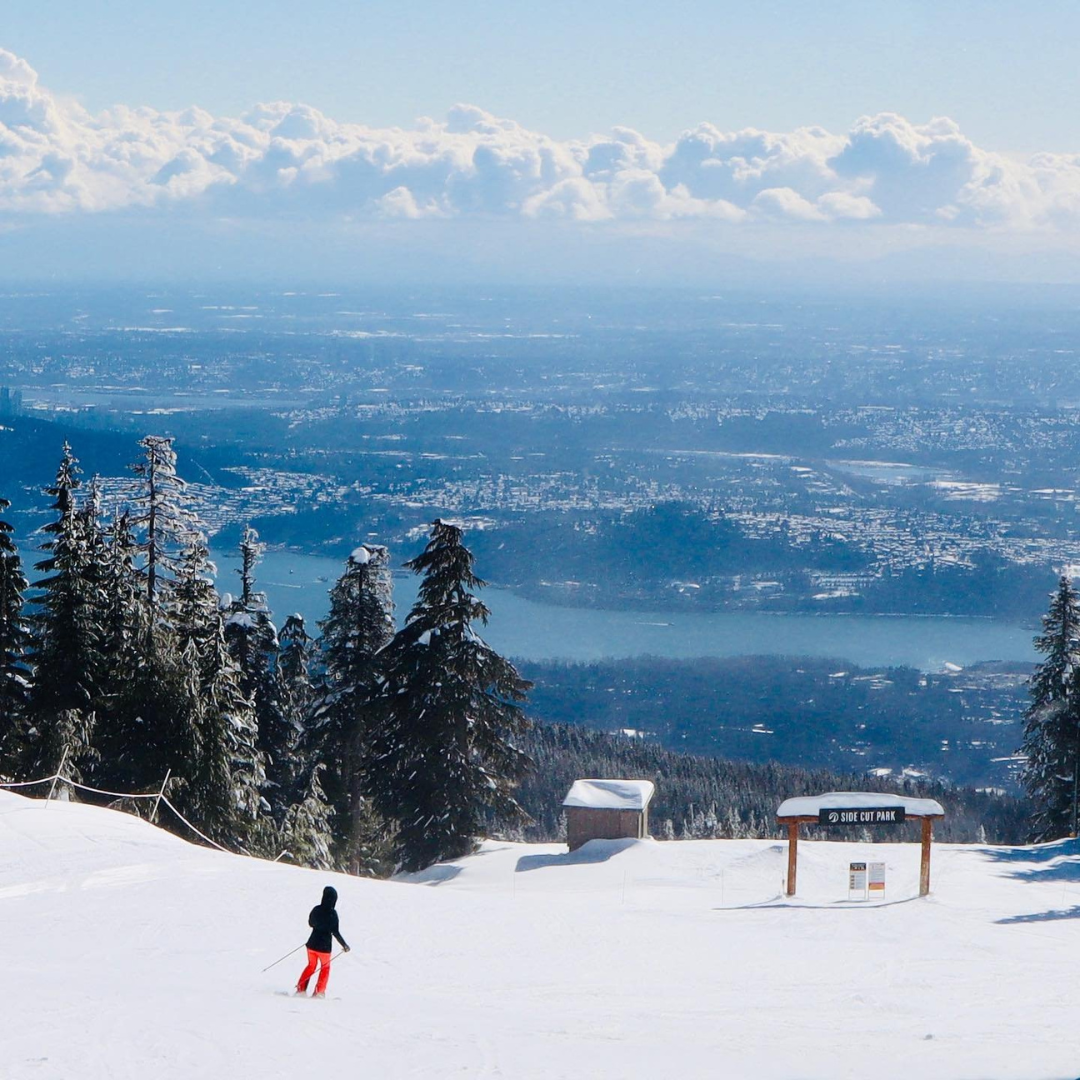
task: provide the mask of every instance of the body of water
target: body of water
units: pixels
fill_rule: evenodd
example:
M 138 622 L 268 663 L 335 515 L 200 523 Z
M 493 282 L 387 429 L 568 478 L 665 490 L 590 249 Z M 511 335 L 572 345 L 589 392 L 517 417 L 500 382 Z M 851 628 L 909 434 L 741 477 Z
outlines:
M 860 666 L 909 665 L 925 671 L 939 671 L 947 662 L 963 666 L 990 660 L 1036 660 L 1032 629 L 981 619 L 913 616 L 773 615 L 750 613 L 666 613 L 568 608 L 525 599 L 505 590 L 489 588 L 480 594 L 493 614 L 484 635 L 494 648 L 506 655 L 527 660 L 563 659 L 581 661 L 648 655 L 672 658 L 765 654 L 837 658 Z M 328 591 L 345 566 L 342 561 L 287 552 L 267 552 L 257 571 L 258 587 L 266 592 L 278 626 L 292 611 L 304 615 L 312 634 L 328 609 Z M 220 591 L 239 591 L 236 555 L 214 552 Z M 395 597 L 399 624 L 403 621 L 416 597 L 415 577 L 395 577 Z

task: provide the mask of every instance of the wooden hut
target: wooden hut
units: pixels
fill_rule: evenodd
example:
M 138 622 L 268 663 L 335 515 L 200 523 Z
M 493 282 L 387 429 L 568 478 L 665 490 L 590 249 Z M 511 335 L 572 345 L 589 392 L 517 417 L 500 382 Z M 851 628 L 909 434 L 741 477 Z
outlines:
M 571 853 L 589 840 L 600 839 L 644 838 L 648 836 L 648 807 L 655 790 L 652 782 L 643 780 L 614 780 L 580 779 L 575 781 L 563 802 L 567 824 L 567 841 Z

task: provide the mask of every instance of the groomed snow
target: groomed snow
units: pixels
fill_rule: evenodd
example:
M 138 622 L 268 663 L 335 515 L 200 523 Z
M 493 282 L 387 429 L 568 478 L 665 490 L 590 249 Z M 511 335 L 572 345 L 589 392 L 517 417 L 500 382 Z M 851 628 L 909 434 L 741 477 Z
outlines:
M 1069 965 L 1080 952 L 1080 855 L 1072 842 L 1022 849 L 941 845 L 935 852 L 932 895 L 918 901 L 918 844 L 803 843 L 798 897 L 788 902 L 780 895 L 787 846 L 772 841 L 593 841 L 568 857 L 563 846 L 486 842 L 478 854 L 395 883 L 361 880 L 203 850 L 118 812 L 0 794 L 0 925 L 4 930 L 0 1075 L 6 1080 L 289 1080 L 302 1076 L 423 1080 L 447 1078 L 749 1080 L 1043 1080 L 1080 1074 L 1079 993 Z M 306 939 L 306 913 L 329 882 L 338 888 L 342 929 L 354 952 L 335 963 L 327 1001 L 281 997 L 299 974 L 299 953 L 264 974 L 261 969 Z M 887 897 L 871 903 L 847 902 L 847 863 L 870 858 L 887 862 Z
M 892 794 L 859 792 L 832 792 L 817 796 L 798 797 L 785 800 L 777 810 L 777 817 L 817 816 L 820 810 L 851 808 L 873 808 L 904 807 L 905 815 L 926 816 L 944 815 L 944 808 L 935 800 L 914 798 Z
M 654 793 L 653 782 L 641 780 L 619 780 L 579 779 L 573 783 L 562 805 L 570 807 L 578 807 L 598 809 L 641 810 L 647 807 Z

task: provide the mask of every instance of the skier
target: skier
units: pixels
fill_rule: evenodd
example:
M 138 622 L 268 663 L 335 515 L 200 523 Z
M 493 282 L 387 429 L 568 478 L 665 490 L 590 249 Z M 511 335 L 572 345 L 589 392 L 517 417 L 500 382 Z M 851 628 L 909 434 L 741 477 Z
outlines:
M 346 953 L 351 950 L 340 934 L 338 915 L 335 909 L 338 894 L 332 886 L 324 887 L 321 903 L 313 908 L 308 919 L 312 932 L 306 944 L 308 962 L 298 982 L 295 993 L 301 996 L 306 994 L 307 986 L 318 965 L 320 970 L 313 998 L 324 998 L 330 971 L 330 956 L 333 945 L 332 938 L 336 938 Z

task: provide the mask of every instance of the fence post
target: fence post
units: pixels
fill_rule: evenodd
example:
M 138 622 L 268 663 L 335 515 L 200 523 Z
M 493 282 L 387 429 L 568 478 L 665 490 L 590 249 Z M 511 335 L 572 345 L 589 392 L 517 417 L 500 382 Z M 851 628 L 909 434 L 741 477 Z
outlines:
M 167 784 L 171 775 L 171 768 L 169 768 L 160 790 L 156 799 L 154 805 L 150 818 L 152 824 L 156 823 L 156 819 L 161 799 L 164 795 Z
M 51 801 L 55 790 L 57 781 L 62 778 L 62 773 L 68 754 L 68 749 L 66 746 L 56 773 L 52 779 L 52 783 L 46 801 L 46 808 Z

